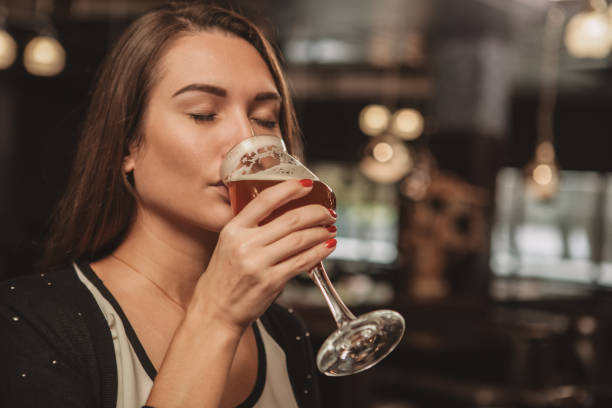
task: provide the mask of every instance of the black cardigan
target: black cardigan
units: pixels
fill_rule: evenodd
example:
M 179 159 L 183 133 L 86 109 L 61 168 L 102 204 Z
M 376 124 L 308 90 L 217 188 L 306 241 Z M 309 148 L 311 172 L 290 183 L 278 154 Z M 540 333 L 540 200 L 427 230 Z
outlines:
M 110 329 L 102 313 L 92 295 L 79 279 L 73 267 L 69 266 L 63 269 L 39 275 L 30 275 L 0 283 L 0 407 L 10 407 L 115 408 L 117 396 L 117 377 L 115 355 Z M 286 353 L 288 372 L 299 408 L 319 407 L 319 393 L 311 343 L 302 321 L 292 311 L 273 304 L 261 318 L 261 323 Z M 108 291 L 90 268 L 88 262 L 80 262 L 79 267 L 87 277 L 108 299 Z M 135 336 L 131 326 L 114 300 L 110 297 L 111 302 L 121 316 L 128 336 Z M 145 366 L 145 370 L 154 376 L 154 368 Z M 137 349 L 141 344 L 132 342 Z

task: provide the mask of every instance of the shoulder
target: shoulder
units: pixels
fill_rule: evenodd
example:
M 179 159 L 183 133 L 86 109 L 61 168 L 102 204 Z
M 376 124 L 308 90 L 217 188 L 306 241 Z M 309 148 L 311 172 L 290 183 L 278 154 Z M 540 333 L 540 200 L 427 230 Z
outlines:
M 5 281 L 0 283 L 0 307 L 10 307 L 25 312 L 43 312 L 52 313 L 62 309 L 74 307 L 78 308 L 78 302 L 82 300 L 85 288 L 80 283 L 72 265 L 60 269 L 47 271 L 43 273 L 27 275 Z
M 56 270 L 12 279 L 0 283 L 0 343 L 0 377 L 6 376 L 10 388 L 4 393 L 0 392 L 0 406 L 15 406 L 14 402 L 19 400 L 19 406 L 99 406 L 109 407 L 114 405 L 116 383 L 115 364 L 112 337 L 102 313 L 88 290 L 81 282 L 72 266 Z
M 49 344 L 61 349 L 88 352 L 83 349 L 94 342 L 101 332 L 107 331 L 108 327 L 102 313 L 91 294 L 79 279 L 72 265 L 63 268 L 42 273 L 23 276 L 0 283 L 0 326 L 13 327 L 11 331 L 15 345 L 19 347 L 25 343 Z

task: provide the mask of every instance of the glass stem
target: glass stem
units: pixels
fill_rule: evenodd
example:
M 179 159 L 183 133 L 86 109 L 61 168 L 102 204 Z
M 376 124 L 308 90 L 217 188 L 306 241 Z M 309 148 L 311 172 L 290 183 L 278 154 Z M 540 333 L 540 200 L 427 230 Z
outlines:
M 316 267 L 311 270 L 311 277 L 321 291 L 337 325 L 339 327 L 355 319 L 355 317 L 343 302 L 334 288 L 321 262 Z

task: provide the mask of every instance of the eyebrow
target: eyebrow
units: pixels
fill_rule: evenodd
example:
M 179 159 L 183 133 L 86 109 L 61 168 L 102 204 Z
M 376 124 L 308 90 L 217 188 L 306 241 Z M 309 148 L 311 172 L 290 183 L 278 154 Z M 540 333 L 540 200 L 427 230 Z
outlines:
M 279 101 L 279 103 L 282 99 L 280 95 L 276 92 L 263 92 L 258 94 L 257 94 L 254 99 L 256 101 L 261 101 L 272 100 Z
M 180 89 L 173 94 L 172 97 L 175 97 L 183 93 L 190 92 L 199 92 L 208 93 L 216 96 L 223 97 L 227 96 L 227 91 L 223 88 L 214 85 L 206 84 L 194 83 L 186 86 Z M 256 101 L 260 101 L 275 100 L 280 102 L 282 99 L 280 95 L 276 92 L 263 92 L 256 95 L 254 99 Z
M 173 94 L 172 97 L 175 97 L 183 93 L 195 91 L 201 92 L 208 93 L 218 96 L 223 97 L 227 95 L 227 91 L 224 89 L 213 85 L 205 84 L 201 84 L 193 83 L 195 84 L 190 84 L 180 89 Z

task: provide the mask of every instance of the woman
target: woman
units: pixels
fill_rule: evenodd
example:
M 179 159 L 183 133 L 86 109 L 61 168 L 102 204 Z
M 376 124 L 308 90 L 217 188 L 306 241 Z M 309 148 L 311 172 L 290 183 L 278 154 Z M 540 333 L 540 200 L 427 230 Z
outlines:
M 0 287 L 2 337 L 2 406 L 123 407 L 233 407 L 238 406 L 293 407 L 317 406 L 318 394 L 308 335 L 292 313 L 272 304 L 288 280 L 318 263 L 335 249 L 335 214 L 317 205 L 296 209 L 261 227 L 258 223 L 282 204 L 307 194 L 311 189 L 311 180 L 290 180 L 264 191 L 234 218 L 218 172 L 224 155 L 234 144 L 256 133 L 283 137 L 294 155 L 300 150 L 294 113 L 285 81 L 272 47 L 255 26 L 234 12 L 201 4 L 171 4 L 141 17 L 126 30 L 104 64 L 93 97 L 68 190 L 57 211 L 48 250 L 48 262 L 54 265 L 71 265 L 6 283 Z

